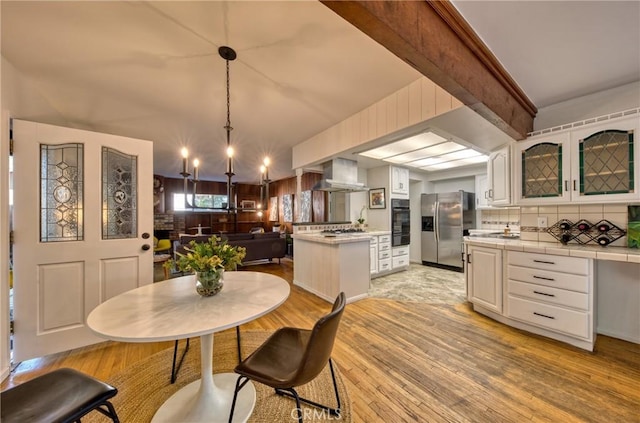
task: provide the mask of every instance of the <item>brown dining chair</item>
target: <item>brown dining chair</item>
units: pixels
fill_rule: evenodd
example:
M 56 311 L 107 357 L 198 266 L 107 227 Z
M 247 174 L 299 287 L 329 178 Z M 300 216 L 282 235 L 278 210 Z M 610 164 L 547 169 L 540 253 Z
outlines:
M 239 392 L 246 384 L 250 380 L 261 383 L 275 389 L 276 394 L 287 396 L 295 399 L 299 423 L 302 423 L 303 419 L 300 401 L 325 410 L 335 417 L 340 415 L 341 405 L 331 355 L 340 320 L 344 310 L 346 302 L 345 293 L 341 292 L 336 299 L 330 313 L 319 319 L 311 330 L 287 327 L 279 329 L 275 332 L 259 347 L 233 370 L 240 375 L 237 380 L 229 418 L 229 422 L 232 422 L 237 396 Z M 336 407 L 332 408 L 299 396 L 295 388 L 311 381 L 316 378 L 328 363 L 330 369 L 336 397 Z
M 108 417 L 115 423 L 120 423 L 115 409 L 109 400 L 117 394 L 117 389 L 90 376 L 70 368 L 61 368 L 34 378 L 19 385 L 4 391 L 0 395 L 0 420 L 4 423 L 44 422 L 51 423 L 65 423 L 80 422 L 81 418 L 93 411 L 97 411 Z

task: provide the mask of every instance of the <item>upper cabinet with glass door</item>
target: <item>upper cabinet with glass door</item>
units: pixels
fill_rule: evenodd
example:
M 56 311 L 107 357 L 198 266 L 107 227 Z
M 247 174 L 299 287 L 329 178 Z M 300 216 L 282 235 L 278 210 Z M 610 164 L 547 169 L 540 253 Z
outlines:
M 517 183 L 515 191 L 517 196 L 516 200 L 517 204 L 531 204 L 558 203 L 570 201 L 570 192 L 566 178 L 569 178 L 570 169 L 569 158 L 570 143 L 569 132 L 543 137 L 539 137 L 515 144 L 515 164 Z
M 516 176 L 519 180 L 517 190 L 517 204 L 535 204 L 575 202 L 620 202 L 637 201 L 640 197 L 638 187 L 638 149 L 634 144 L 640 126 L 638 116 L 612 120 L 600 124 L 586 125 L 580 128 L 534 138 L 516 144 Z
M 638 184 L 638 149 L 636 145 L 639 127 L 639 117 L 608 123 L 578 130 L 571 131 L 572 153 L 572 172 L 571 191 L 572 201 L 589 202 L 606 198 L 606 201 L 634 201 L 640 199 Z

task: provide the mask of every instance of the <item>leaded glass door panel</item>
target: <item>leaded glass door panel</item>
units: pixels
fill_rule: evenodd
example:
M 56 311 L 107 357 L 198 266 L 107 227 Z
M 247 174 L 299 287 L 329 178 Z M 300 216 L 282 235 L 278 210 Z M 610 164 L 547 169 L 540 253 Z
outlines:
M 569 133 L 559 133 L 549 136 L 515 143 L 515 156 L 514 160 L 517 178 L 516 183 L 516 200 L 518 204 L 556 204 L 570 201 L 571 154 Z
M 562 196 L 562 187 L 563 175 L 562 171 L 563 147 L 561 143 L 542 142 L 534 145 L 522 151 L 521 155 L 522 167 L 522 190 L 524 198 L 557 197 Z
M 599 201 L 633 201 L 638 199 L 638 155 L 637 138 L 640 119 L 633 117 L 586 128 L 576 131 L 572 135 L 572 141 L 575 151 L 572 161 L 575 185 L 572 191 L 572 198 L 576 201 L 588 202 Z
M 86 318 L 95 306 L 124 291 L 153 282 L 153 249 L 143 250 L 142 245 L 152 243 L 151 238 L 143 239 L 143 233 L 153 234 L 152 160 L 153 150 L 151 142 L 13 119 L 14 158 L 14 310 L 15 316 L 14 361 L 20 361 L 103 341 L 91 333 L 85 324 Z

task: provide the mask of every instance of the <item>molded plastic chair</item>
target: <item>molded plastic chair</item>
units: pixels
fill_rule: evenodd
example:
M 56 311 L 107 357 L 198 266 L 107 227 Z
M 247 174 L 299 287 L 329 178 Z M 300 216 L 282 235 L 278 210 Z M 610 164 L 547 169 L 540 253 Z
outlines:
M 172 249 L 172 245 L 170 240 L 168 239 L 160 239 L 154 247 L 154 252 L 160 252 L 169 251 Z
M 64 423 L 79 422 L 82 417 L 94 410 L 98 411 L 112 419 L 114 423 L 119 423 L 119 419 L 113 406 L 108 400 L 117 394 L 117 389 L 109 385 L 73 369 L 63 368 L 37 377 L 5 391 L 0 394 L 0 420 L 4 423 L 40 422 L 45 423 Z
M 255 381 L 274 388 L 277 394 L 291 397 L 295 399 L 299 423 L 303 422 L 302 411 L 300 405 L 301 401 L 327 411 L 332 415 L 339 416 L 341 407 L 335 375 L 331 358 L 331 354 L 338 328 L 346 303 L 346 295 L 342 292 L 338 296 L 333 305 L 331 312 L 317 321 L 312 330 L 287 327 L 279 329 L 274 333 L 257 349 L 236 367 L 234 371 L 240 375 L 237 380 L 229 418 L 229 422 L 232 422 L 238 392 L 244 387 L 249 380 Z M 337 406 L 334 408 L 300 397 L 294 388 L 305 384 L 316 378 L 326 366 L 328 362 L 330 368 L 336 397 Z

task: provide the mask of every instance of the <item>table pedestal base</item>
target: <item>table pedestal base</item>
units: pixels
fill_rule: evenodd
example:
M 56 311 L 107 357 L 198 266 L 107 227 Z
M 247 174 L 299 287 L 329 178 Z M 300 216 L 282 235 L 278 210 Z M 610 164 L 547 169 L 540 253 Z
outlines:
M 213 375 L 214 384 L 217 389 L 207 402 L 196 405 L 196 401 L 201 387 L 201 379 L 187 385 L 171 396 L 158 410 L 152 419 L 152 423 L 201 422 L 228 422 L 235 384 L 239 375 L 232 373 L 223 373 Z M 249 381 L 238 394 L 233 421 L 238 422 L 246 422 L 253 411 L 256 399 L 255 387 Z

